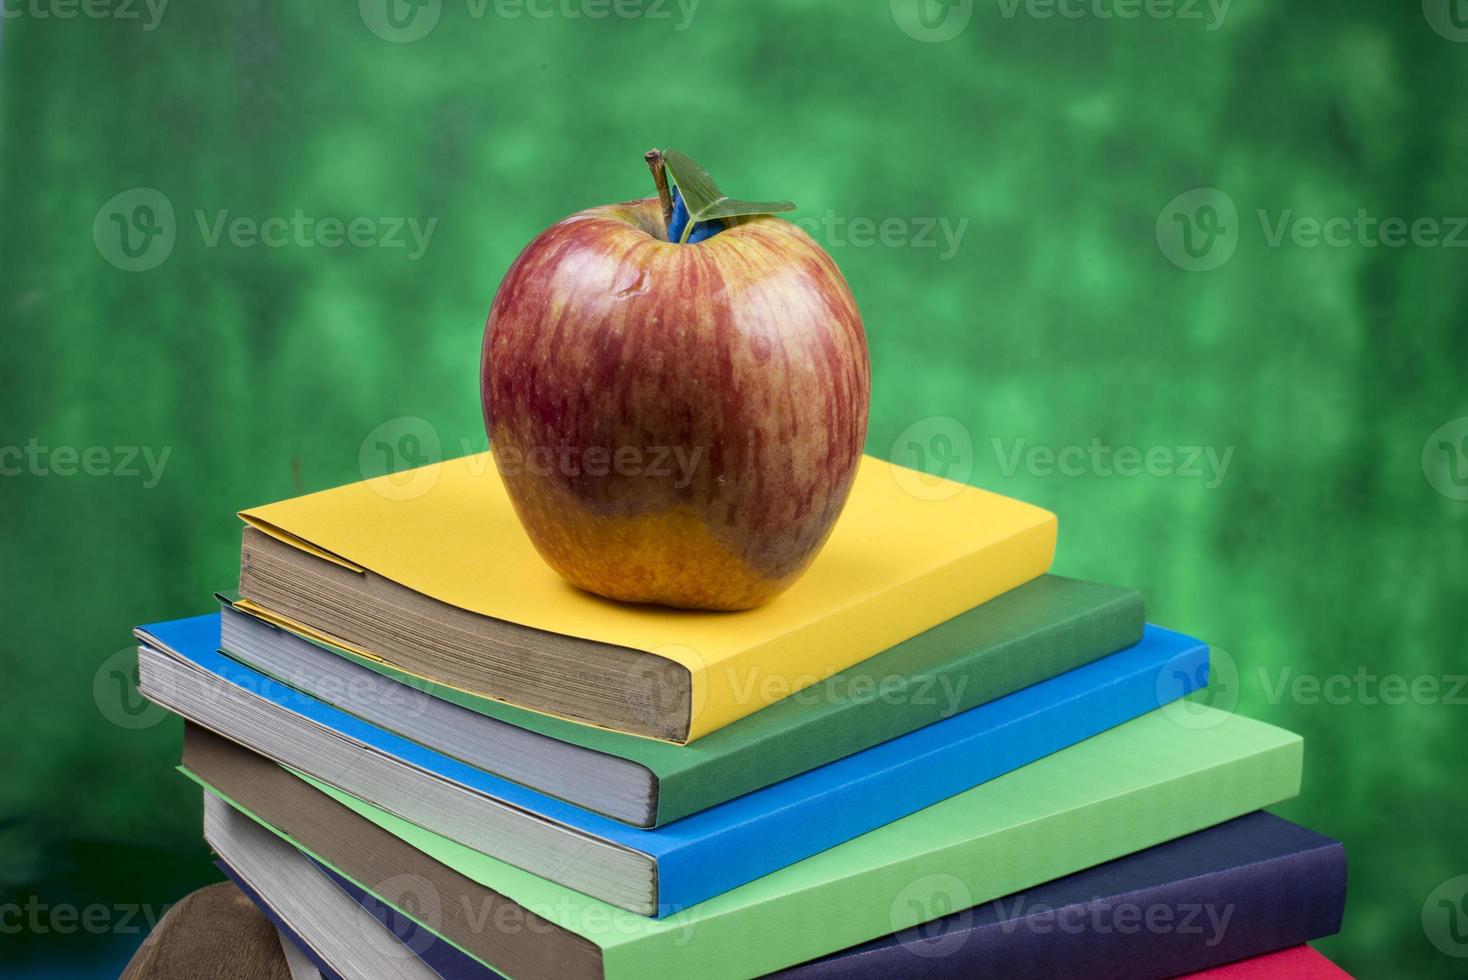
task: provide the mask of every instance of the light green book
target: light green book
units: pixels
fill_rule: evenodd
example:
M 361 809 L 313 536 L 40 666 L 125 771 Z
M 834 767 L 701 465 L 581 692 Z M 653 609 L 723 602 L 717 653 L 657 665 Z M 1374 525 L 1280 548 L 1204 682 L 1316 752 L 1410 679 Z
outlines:
M 778 970 L 1141 850 L 1290 798 L 1299 791 L 1304 747 L 1300 737 L 1260 722 L 1192 706 L 1161 709 L 666 919 L 654 920 L 615 908 L 458 845 L 310 778 L 292 774 L 196 728 L 186 738 L 185 772 L 239 809 L 489 966 L 513 977 L 738 978 Z M 439 909 L 424 922 L 423 908 Z

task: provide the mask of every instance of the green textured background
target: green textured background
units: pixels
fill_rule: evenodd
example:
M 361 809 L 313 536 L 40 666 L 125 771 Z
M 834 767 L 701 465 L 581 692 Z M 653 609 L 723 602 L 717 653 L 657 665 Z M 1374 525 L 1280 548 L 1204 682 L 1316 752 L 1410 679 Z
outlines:
M 447 0 L 435 29 L 411 44 L 379 38 L 353 2 L 170 4 L 157 22 L 58 14 L 54 0 L 11 0 L 0 38 L 0 448 L 106 448 L 105 476 L 1 456 L 3 716 L 12 740 L 0 778 L 0 903 L 161 905 L 216 876 L 199 841 L 198 791 L 172 772 L 181 729 L 126 698 L 116 675 L 132 624 L 204 611 L 237 569 L 237 508 L 483 445 L 475 377 L 483 316 L 506 265 L 540 228 L 581 207 L 648 193 L 642 151 L 669 144 L 695 155 L 735 194 L 795 199 L 799 217 L 891 220 L 886 245 L 818 227 L 860 300 L 870 337 L 874 387 L 868 451 L 910 462 L 917 444 L 949 474 L 1053 508 L 1063 523 L 1057 571 L 1143 588 L 1155 621 L 1202 635 L 1230 653 L 1221 700 L 1308 736 L 1306 792 L 1280 812 L 1346 841 L 1353 870 L 1346 930 L 1320 946 L 1358 976 L 1453 976 L 1465 962 L 1425 899 L 1468 867 L 1467 704 L 1378 704 L 1354 681 L 1333 704 L 1276 692 L 1281 679 L 1389 674 L 1438 679 L 1468 671 L 1468 503 L 1460 495 L 1465 427 L 1433 432 L 1468 413 L 1468 251 L 1444 247 L 1271 246 L 1255 215 L 1441 218 L 1466 214 L 1468 46 L 1442 3 L 1235 1 L 1215 31 L 1204 20 L 1037 17 L 995 1 L 946 11 L 958 36 L 938 44 L 914 39 L 907 3 L 703 1 L 691 18 L 506 17 Z M 438 219 L 427 251 L 414 261 L 401 248 L 209 247 L 194 214 L 290 218 L 298 208 L 313 216 Z M 99 934 L 0 927 L 0 974 L 114 974 L 139 939 L 113 916 Z M 1223 478 L 1008 465 L 1017 439 L 1027 446 L 1233 449 Z M 1214 245 L 1238 250 L 1212 272 L 1179 269 L 1156 237 L 1172 199 L 1199 186 L 1222 189 L 1240 213 Z M 161 192 L 178 215 L 171 253 L 151 271 L 123 271 L 106 201 L 139 186 Z M 123 472 L 115 446 L 170 453 L 156 487 Z M 933 218 L 967 223 L 955 251 L 904 244 Z

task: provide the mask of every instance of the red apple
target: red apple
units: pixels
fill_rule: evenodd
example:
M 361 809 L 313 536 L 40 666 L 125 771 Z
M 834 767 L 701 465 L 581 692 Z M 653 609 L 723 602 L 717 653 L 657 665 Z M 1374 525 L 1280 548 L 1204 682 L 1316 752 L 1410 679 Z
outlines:
M 816 557 L 846 501 L 864 445 L 870 394 L 868 349 L 857 305 L 835 262 L 802 229 L 770 214 L 727 219 L 727 229 L 695 245 L 669 242 L 658 198 L 593 208 L 560 221 L 536 237 L 512 264 L 496 295 L 487 321 L 482 356 L 482 402 L 497 467 L 526 532 L 549 565 L 572 584 L 609 598 L 687 608 L 733 610 L 758 606 L 791 585 Z

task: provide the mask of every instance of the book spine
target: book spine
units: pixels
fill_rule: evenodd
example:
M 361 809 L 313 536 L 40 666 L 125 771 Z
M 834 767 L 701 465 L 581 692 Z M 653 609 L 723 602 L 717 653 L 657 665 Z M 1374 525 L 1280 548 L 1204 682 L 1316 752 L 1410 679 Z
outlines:
M 774 975 L 787 980 L 880 980 L 895 976 L 924 980 L 1003 978 L 1007 980 L 1043 980 L 1054 977 L 1081 976 L 1103 980 L 1160 980 L 1295 946 L 1335 933 L 1340 928 L 1346 893 L 1346 866 L 1343 846 L 1334 844 L 1174 882 L 1061 907 L 1027 906 L 1024 894 L 993 903 L 998 918 L 965 910 L 894 936 L 889 941 L 864 945 Z

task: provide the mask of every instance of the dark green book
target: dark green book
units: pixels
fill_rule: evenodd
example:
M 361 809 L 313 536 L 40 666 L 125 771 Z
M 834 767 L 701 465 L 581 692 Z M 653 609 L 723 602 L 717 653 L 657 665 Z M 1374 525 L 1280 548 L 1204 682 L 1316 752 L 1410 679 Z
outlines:
M 477 767 L 584 808 L 639 827 L 659 826 L 852 754 L 1080 666 L 1140 641 L 1144 623 L 1144 601 L 1135 591 L 1047 574 L 845 670 L 835 673 L 689 745 L 681 746 L 574 723 L 430 682 L 351 651 L 312 640 L 225 602 L 221 646 L 228 655 L 286 684 L 374 724 Z

